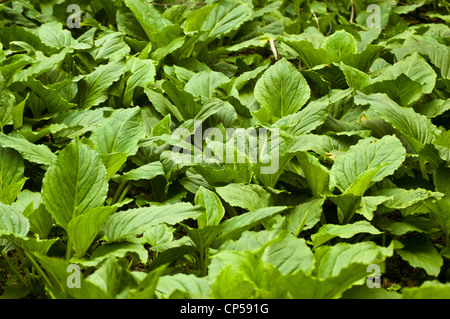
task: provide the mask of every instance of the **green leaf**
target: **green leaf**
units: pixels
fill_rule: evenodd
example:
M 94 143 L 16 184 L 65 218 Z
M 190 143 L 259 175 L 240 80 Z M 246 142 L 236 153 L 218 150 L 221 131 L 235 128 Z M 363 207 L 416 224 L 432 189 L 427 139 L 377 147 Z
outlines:
M 3 133 L 3 127 L 6 125 L 10 124 L 14 107 L 15 98 L 6 85 L 6 82 L 3 76 L 0 73 L 0 129 Z
M 265 110 L 275 118 L 281 118 L 287 115 L 297 112 L 307 102 L 310 97 L 311 91 L 306 81 L 300 72 L 289 62 L 283 58 L 264 72 L 264 73 L 258 81 L 255 87 L 255 98 L 260 104 L 261 108 Z
M 393 65 L 383 69 L 380 76 L 377 77 L 373 80 L 376 82 L 388 80 L 394 80 L 402 74 L 408 77 L 412 81 L 420 83 L 423 87 L 423 93 L 427 94 L 431 93 L 435 85 L 436 81 L 436 74 L 431 66 L 425 61 L 416 53 L 401 61 L 396 63 Z
M 222 204 L 218 196 L 213 192 L 207 189 L 202 186 L 201 185 L 195 196 L 195 205 L 200 206 L 204 208 L 204 213 L 197 218 L 198 227 L 203 228 L 207 226 L 213 226 L 218 225 L 221 221 L 225 214 L 225 209 Z
M 13 207 L 2 204 L 0 204 L 0 231 L 6 234 L 15 234 L 21 236 L 27 236 L 30 226 L 28 219 L 14 209 Z M 12 247 L 8 243 L 8 241 L 2 240 L 0 243 L 0 247 L 7 246 L 2 248 L 7 250 Z
M 135 108 L 122 109 L 118 109 L 113 112 L 110 117 L 104 120 L 102 124 L 94 131 L 90 138 L 93 142 L 96 151 L 100 154 L 125 153 L 129 156 L 137 153 L 139 140 L 144 137 L 145 133 L 142 123 L 141 111 L 139 107 L 133 107 Z
M 60 152 L 57 158 L 50 166 L 43 179 L 42 192 L 42 199 L 47 209 L 51 213 L 57 224 L 67 230 L 69 222 L 74 218 L 84 213 L 90 208 L 98 207 L 104 204 L 108 192 L 107 173 L 105 168 L 98 154 L 88 146 L 83 144 L 76 138 Z
M 114 257 L 110 257 L 101 265 L 102 266 L 98 269 L 85 280 L 89 282 L 98 287 L 110 298 L 115 299 L 122 295 L 127 296 L 130 288 L 135 288 L 137 285 L 136 279 L 132 276 L 131 272 L 127 268 L 127 263 L 121 263 Z
M 350 224 L 342 225 L 328 224 L 324 225 L 315 233 L 310 236 L 313 242 L 314 248 L 316 248 L 330 240 L 336 237 L 345 238 L 350 238 L 357 234 L 362 233 L 367 233 L 377 235 L 382 233 L 368 222 L 366 221 L 360 221 Z
M 153 4 L 149 3 L 144 0 L 125 0 L 124 2 L 127 7 L 131 10 L 134 15 L 151 42 L 155 42 L 158 43 L 158 34 L 163 28 L 172 24 L 171 22 L 163 17 L 159 11 L 155 8 Z
M 58 49 L 60 50 L 64 48 L 71 48 L 80 50 L 85 49 L 89 49 L 91 46 L 85 43 L 80 43 L 72 37 L 72 35 L 69 30 L 64 30 L 62 24 L 58 22 L 54 21 L 52 22 L 48 22 L 42 25 L 38 29 L 38 34 L 40 39 L 42 43 L 52 48 Z
M 248 230 L 268 219 L 283 211 L 288 207 L 284 206 L 272 206 L 254 210 L 231 218 L 221 223 L 221 232 L 220 237 L 217 239 L 222 242 L 228 239 L 235 239 L 241 235 L 245 230 Z
M 312 42 L 302 39 L 295 38 L 290 36 L 284 36 L 279 38 L 281 42 L 286 44 L 296 52 L 299 56 L 301 60 L 306 66 L 309 69 L 319 65 L 328 64 L 334 61 L 332 55 L 322 48 L 316 48 Z
M 151 163 L 140 166 L 137 168 L 129 171 L 120 176 L 114 176 L 113 180 L 119 183 L 125 180 L 150 180 L 160 175 L 165 175 L 162 163 L 160 161 L 156 161 Z
M 130 53 L 130 48 L 124 40 L 124 35 L 119 32 L 112 32 L 105 35 L 95 41 L 95 48 L 91 53 L 93 58 L 97 61 L 103 61 L 112 58 L 114 55 L 115 59 L 117 56 L 126 55 Z
M 278 280 L 282 277 L 279 270 L 274 266 L 260 259 L 258 254 L 246 251 L 232 251 L 224 250 L 214 255 L 211 263 L 209 267 L 209 271 L 214 273 L 213 277 L 215 279 L 211 287 L 211 297 L 216 298 L 246 298 L 284 298 L 284 289 Z
M 198 206 L 193 206 L 188 203 L 177 203 L 177 204 L 158 206 L 144 207 L 117 212 L 108 219 L 103 229 L 106 237 L 111 241 L 115 241 L 129 238 L 138 234 L 142 234 L 146 229 L 153 225 L 164 223 L 171 225 L 190 218 L 196 218 L 202 213 Z
M 426 281 L 418 287 L 405 287 L 402 291 L 402 295 L 404 299 L 450 299 L 450 284 L 446 283 L 442 283 L 436 280 L 432 281 Z
M 271 194 L 262 187 L 258 185 L 252 184 L 241 184 L 233 183 L 226 186 L 216 188 L 216 192 L 227 202 L 232 206 L 236 206 L 251 211 L 262 208 L 270 206 L 271 200 Z
M 126 86 L 125 90 L 123 94 L 124 98 L 123 103 L 125 105 L 131 105 L 133 100 L 133 94 L 138 87 L 145 87 L 149 84 L 153 82 L 156 74 L 156 70 L 154 65 L 151 60 L 141 60 L 137 58 L 133 57 L 128 60 L 127 65 L 131 73 L 126 82 Z
M 429 239 L 422 237 L 418 237 L 416 238 L 411 238 L 401 241 L 405 246 L 404 248 L 395 250 L 400 256 L 400 257 L 409 263 L 413 267 L 419 267 L 424 269 L 428 275 L 433 276 L 437 276 L 440 272 L 441 268 L 443 265 L 443 259 L 436 249 L 433 244 Z
M 336 299 L 341 297 L 343 293 L 368 275 L 365 265 L 354 263 L 345 268 L 337 275 L 324 278 L 319 278 L 315 276 L 311 276 L 300 270 L 295 273 L 283 278 L 283 284 L 289 292 L 290 298 L 299 299 Z
M 203 96 L 207 98 L 211 98 L 214 94 L 214 90 L 222 84 L 231 81 L 228 77 L 222 73 L 209 70 L 197 73 L 187 82 L 185 86 L 185 90 L 191 94 L 196 97 Z
M 342 191 L 347 190 L 361 175 L 370 170 L 375 169 L 380 165 L 384 165 L 380 169 L 376 171 L 371 179 L 371 183 L 379 181 L 395 172 L 405 159 L 406 152 L 401 143 L 395 136 L 386 136 L 381 139 L 369 138 L 361 140 L 342 155 L 338 156 L 333 165 L 330 172 L 332 176 L 336 179 L 337 185 Z
M 74 257 L 70 259 L 71 263 L 76 263 L 88 267 L 96 267 L 100 264 L 105 260 L 111 257 L 120 258 L 124 258 L 129 255 L 137 258 L 143 263 L 147 263 L 148 259 L 148 250 L 145 249 L 143 245 L 139 244 L 124 242 L 119 242 L 117 243 L 103 244 L 96 248 L 92 253 L 91 259 L 89 260 L 85 258 L 82 259 Z
M 73 247 L 79 258 L 83 257 L 106 221 L 112 213 L 113 214 L 117 209 L 117 207 L 110 207 L 101 207 L 91 208 L 81 215 L 77 216 L 70 221 L 67 227 L 68 235 Z
M 288 224 L 288 230 L 292 232 L 294 235 L 298 236 L 303 230 L 307 230 L 311 228 L 319 221 L 322 214 L 322 207 L 324 203 L 325 198 L 318 198 L 299 205 L 293 208 L 291 212 L 286 215 L 286 219 Z
M 70 288 L 67 284 L 71 272 L 68 272 L 69 262 L 58 258 L 45 256 L 44 254 L 34 253 L 36 254 L 32 254 L 32 258 L 37 260 L 45 271 L 50 281 L 46 283 L 46 288 L 50 293 L 51 297 L 55 298 L 96 299 L 103 299 L 107 298 L 106 294 L 97 286 L 86 280 L 82 274 L 80 274 L 80 288 Z
M 24 164 L 22 158 L 18 152 L 12 149 L 8 148 L 0 148 L 0 201 L 6 204 L 11 204 L 16 198 L 20 191 L 22 187 L 13 193 L 14 188 L 15 189 L 14 185 L 19 185 L 23 183 L 21 182 L 24 178 Z
M 371 85 L 367 85 L 360 91 L 366 94 L 385 93 L 393 100 L 404 106 L 410 106 L 417 102 L 424 94 L 422 85 L 418 82 L 412 80 L 404 74 L 400 74 L 395 80 L 374 81 Z
M 314 254 L 315 260 L 315 267 L 313 271 L 313 275 L 323 279 L 336 276 L 343 270 L 353 264 L 361 264 L 368 265 L 383 262 L 388 257 L 393 256 L 393 245 L 386 247 L 379 246 L 372 242 L 368 241 L 355 244 L 342 243 L 331 246 L 326 245 L 318 247 Z
M 25 139 L 11 136 L 0 133 L 0 146 L 4 148 L 10 148 L 14 149 L 20 153 L 23 157 L 25 159 L 33 163 L 41 164 L 45 165 L 49 165 L 56 159 L 56 155 L 52 153 L 50 149 L 45 145 L 40 145 L 29 142 Z
M 226 0 L 213 5 L 205 7 L 197 12 L 194 12 L 186 18 L 185 32 L 205 31 L 202 39 L 206 40 L 209 39 L 213 39 L 222 37 L 241 26 L 246 21 L 250 19 L 252 12 L 252 10 L 248 3 L 235 0 Z
M 348 55 L 357 53 L 357 43 L 355 38 L 350 34 L 344 30 L 339 30 L 329 36 L 322 47 L 325 50 L 332 55 L 334 61 L 340 61 L 343 57 Z
M 311 154 L 307 152 L 300 152 L 297 156 L 299 163 L 305 177 L 314 197 L 317 197 L 329 193 L 331 189 L 330 185 L 331 183 L 330 178 L 330 171 L 324 166 L 320 162 L 316 157 Z
M 184 297 L 190 299 L 200 299 L 209 298 L 210 290 L 210 286 L 209 281 L 207 277 L 199 277 L 192 274 L 188 274 L 178 273 L 178 274 L 162 276 L 159 281 L 157 285 L 156 293 L 156 297 L 165 299 L 170 297 L 173 293 L 178 292 L 183 293 Z
M 125 63 L 121 62 L 112 62 L 105 65 L 100 65 L 91 73 L 86 76 L 80 84 L 79 93 L 80 91 L 80 107 L 86 109 L 96 106 L 105 101 L 108 97 L 107 92 L 113 83 L 119 80 L 125 70 Z
M 261 258 L 262 260 L 271 264 L 278 268 L 282 275 L 288 275 L 300 269 L 306 273 L 310 273 L 313 268 L 314 260 L 313 253 L 306 243 L 306 240 L 302 238 L 298 238 L 287 232 L 282 239 L 274 242 L 265 249 Z
M 449 59 L 450 55 L 450 51 L 449 47 L 431 38 L 418 35 L 415 35 L 405 40 L 404 45 L 408 46 L 413 50 L 418 52 L 422 55 L 426 56 L 430 59 L 431 63 L 440 69 L 442 77 L 448 79 L 450 78 L 450 64 Z

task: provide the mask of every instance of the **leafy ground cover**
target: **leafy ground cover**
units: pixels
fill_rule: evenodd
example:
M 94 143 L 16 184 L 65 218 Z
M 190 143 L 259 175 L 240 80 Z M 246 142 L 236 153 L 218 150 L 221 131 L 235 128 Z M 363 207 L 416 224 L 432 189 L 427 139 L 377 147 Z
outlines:
M 449 270 L 450 246 L 450 145 L 449 122 L 450 98 L 449 18 L 450 2 L 429 0 L 404 2 L 269 0 L 179 1 L 113 0 L 97 1 L 0 1 L 0 293 L 3 298 L 442 298 L 450 296 Z

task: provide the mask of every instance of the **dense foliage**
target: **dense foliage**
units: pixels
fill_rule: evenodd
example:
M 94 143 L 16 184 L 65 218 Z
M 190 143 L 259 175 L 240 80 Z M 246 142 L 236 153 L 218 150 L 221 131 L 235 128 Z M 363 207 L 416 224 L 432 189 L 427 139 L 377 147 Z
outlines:
M 0 4 L 0 293 L 5 298 L 439 298 L 450 296 L 449 270 L 450 246 L 450 54 L 449 3 L 445 1 L 350 1 L 270 0 L 176 1 L 118 0 L 70 1 L 4 0 Z

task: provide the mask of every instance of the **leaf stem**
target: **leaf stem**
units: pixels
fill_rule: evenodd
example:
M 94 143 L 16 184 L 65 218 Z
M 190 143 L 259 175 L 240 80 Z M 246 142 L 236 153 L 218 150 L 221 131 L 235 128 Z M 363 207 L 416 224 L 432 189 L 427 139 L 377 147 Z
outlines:
M 66 251 L 66 252 L 65 258 L 68 262 L 72 256 L 72 245 L 70 237 L 68 237 Z
M 119 198 L 123 190 L 127 184 L 128 181 L 127 180 L 123 180 L 120 184 L 118 188 L 115 193 L 111 203 L 111 205 L 115 204 Z
M 21 275 L 15 266 L 16 265 L 13 265 L 6 252 L 7 251 L 2 250 L 2 255 L 5 260 L 8 267 L 12 274 L 16 275 L 20 281 L 28 287 L 29 287 L 29 285 L 26 281 Z

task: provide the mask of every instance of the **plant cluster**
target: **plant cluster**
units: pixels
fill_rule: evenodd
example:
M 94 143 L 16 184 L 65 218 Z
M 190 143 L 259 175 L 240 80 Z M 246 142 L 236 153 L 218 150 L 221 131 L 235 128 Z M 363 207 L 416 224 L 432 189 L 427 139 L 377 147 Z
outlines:
M 0 0 L 0 290 L 2 298 L 415 298 L 450 296 L 448 269 L 450 254 L 450 54 L 449 3 L 445 1 L 392 1 L 230 0 L 216 1 L 136 0 L 68 1 Z M 276 171 L 264 170 L 270 160 L 277 162 Z M 175 161 L 176 149 L 188 160 Z M 265 131 L 265 139 L 253 133 Z M 189 136 L 174 134 L 178 129 Z

